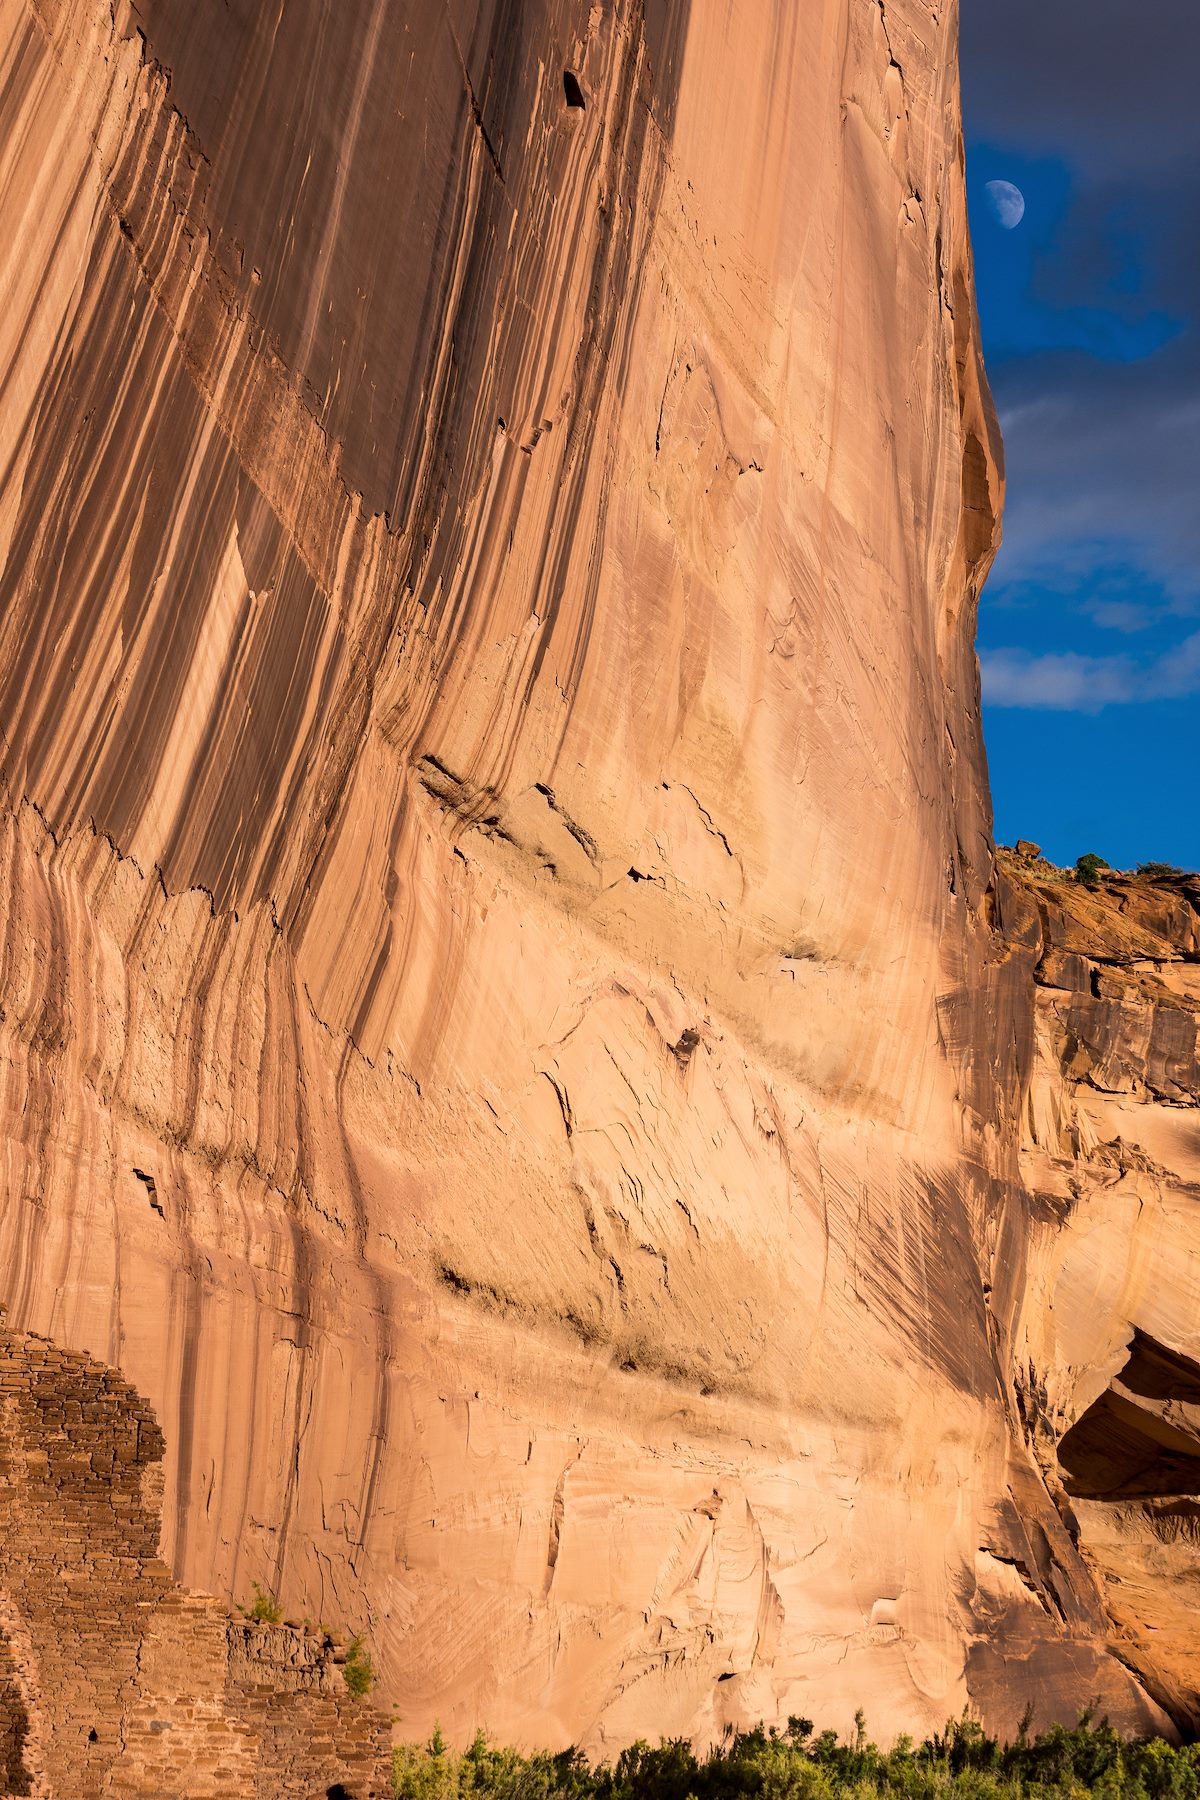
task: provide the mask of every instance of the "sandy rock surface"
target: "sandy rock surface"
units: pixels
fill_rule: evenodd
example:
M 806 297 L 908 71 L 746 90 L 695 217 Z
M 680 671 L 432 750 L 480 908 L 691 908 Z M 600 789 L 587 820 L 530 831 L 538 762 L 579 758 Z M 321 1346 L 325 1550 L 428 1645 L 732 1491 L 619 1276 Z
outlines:
M 1079 1538 L 1051 1451 L 1126 1359 L 1133 1326 L 1186 1356 L 1187 1318 L 1125 1305 L 1117 1219 L 1086 1372 L 1060 1332 L 1094 1237 L 1063 1197 L 1091 1108 L 1196 1093 L 1177 1019 L 1158 1020 L 1148 948 L 1132 1035 L 1089 986 L 1033 989 L 1042 955 L 1092 956 L 1066 923 L 1051 947 L 1031 893 L 994 867 L 973 646 L 975 603 L 998 536 L 1001 450 L 980 361 L 963 188 L 954 6 L 919 0 L 438 0 L 246 0 L 0 0 L 0 596 L 0 1155 L 0 1268 L 11 1322 L 118 1366 L 154 1406 L 168 1442 L 163 1554 L 190 1587 L 243 1597 L 259 1578 L 294 1611 L 367 1633 L 402 1728 L 600 1747 L 798 1712 L 843 1727 L 861 1704 L 876 1735 L 938 1727 L 969 1700 L 1001 1731 L 1099 1697 L 1123 1723 L 1160 1721 L 1165 1678 L 1110 1645 L 1112 1507 Z M 1056 1047 L 1060 1020 L 1118 1084 L 1079 1095 Z M 1149 1248 L 1196 1277 L 1166 1210 Z M 1034 1427 L 1029 1359 L 1059 1410 Z M 1152 1586 L 1162 1543 L 1131 1526 Z
M 1007 864 L 1040 914 L 1042 954 L 1035 970 L 1035 1057 L 1027 1094 L 1021 1157 L 1036 1226 L 1016 1353 L 1029 1439 L 1114 1622 L 1114 1648 L 1181 1724 L 1194 1733 L 1200 1723 L 1197 1606 L 1200 1595 L 1200 1237 L 1196 1210 L 1200 1192 L 1200 877 L 1107 877 L 1090 893 L 1051 869 Z

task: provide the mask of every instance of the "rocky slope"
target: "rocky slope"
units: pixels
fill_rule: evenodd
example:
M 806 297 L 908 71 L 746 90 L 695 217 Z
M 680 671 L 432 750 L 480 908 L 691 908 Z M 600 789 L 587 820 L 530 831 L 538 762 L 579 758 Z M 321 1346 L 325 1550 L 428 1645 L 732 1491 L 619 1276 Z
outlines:
M 1200 878 L 1166 873 L 1148 878 L 1109 876 L 1091 893 L 1042 864 L 1010 860 L 1006 867 L 1039 916 L 1034 1058 L 1023 1131 L 1022 1163 L 1036 1223 L 1017 1351 L 1026 1428 L 1069 1529 L 1096 1577 L 1115 1628 L 1115 1648 L 1186 1730 L 1200 1730 L 1197 1542 L 1200 1538 L 1200 1271 L 1196 1220 L 1200 1173 Z
M 973 643 L 975 603 L 999 532 L 999 447 L 980 362 L 963 191 L 954 5 L 922 0 L 436 0 L 1 0 L 0 265 L 3 834 L 0 995 L 3 1295 L 13 1322 L 118 1366 L 154 1405 L 168 1443 L 164 1555 L 191 1586 L 236 1595 L 260 1578 L 300 1613 L 367 1631 L 402 1723 L 595 1745 L 797 1711 L 837 1724 L 865 1704 L 876 1733 L 935 1727 L 970 1698 L 998 1728 L 1099 1695 L 1126 1722 L 1162 1719 L 1141 1678 L 1112 1655 L 1101 1549 L 1080 1549 L 1035 1428 L 1026 1376 L 1053 1234 L 1018 1165 L 1041 925 L 1031 904 L 1007 937 L 993 864 Z

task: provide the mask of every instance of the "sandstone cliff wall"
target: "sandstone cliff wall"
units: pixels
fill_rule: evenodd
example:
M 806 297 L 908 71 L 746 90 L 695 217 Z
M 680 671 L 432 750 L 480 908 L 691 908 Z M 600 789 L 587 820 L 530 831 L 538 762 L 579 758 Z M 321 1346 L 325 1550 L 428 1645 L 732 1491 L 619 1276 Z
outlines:
M 1098 1582 L 1113 1624 L 1115 1648 L 1185 1730 L 1200 1730 L 1197 1542 L 1200 1538 L 1200 1284 L 1196 1204 L 1200 1196 L 1200 883 L 1196 876 L 1109 877 L 1091 894 L 1043 866 L 1008 862 L 1023 905 L 1037 908 L 1036 1050 L 1027 1091 L 1021 1162 L 1030 1193 L 1032 1251 L 1015 1355 L 1025 1428 L 1067 1525 Z
M 979 359 L 962 175 L 954 7 L 921 0 L 369 0 L 230 6 L 207 0 L 2 0 L 0 714 L 4 735 L 0 1252 L 12 1320 L 122 1368 L 154 1405 L 167 1440 L 164 1557 L 189 1585 L 228 1595 L 262 1578 L 296 1610 L 368 1630 L 405 1730 L 490 1728 L 530 1741 L 597 1745 L 799 1711 L 839 1725 L 863 1703 L 877 1732 L 935 1727 L 973 1696 L 994 1726 L 1101 1694 L 1128 1721 L 1160 1716 L 1108 1649 L 1105 1607 L 1024 1433 L 1013 1372 L 1032 1222 L 1017 1163 L 1035 953 L 999 932 L 973 645 L 974 606 L 997 536 L 1000 452 Z

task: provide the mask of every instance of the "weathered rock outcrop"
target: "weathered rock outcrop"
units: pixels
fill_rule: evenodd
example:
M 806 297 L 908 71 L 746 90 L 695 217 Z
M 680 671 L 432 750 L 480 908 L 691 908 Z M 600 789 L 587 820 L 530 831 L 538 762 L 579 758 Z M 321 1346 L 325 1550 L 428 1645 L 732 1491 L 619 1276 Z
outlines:
M 1007 861 L 1020 905 L 1037 907 L 1039 952 L 1036 968 L 1036 1050 L 1028 1087 L 1022 1158 L 1035 1223 L 1016 1351 L 1025 1425 L 1069 1530 L 1098 1581 L 1115 1629 L 1115 1649 L 1184 1729 L 1200 1730 L 1200 1563 L 1200 1214 L 1200 877 L 1106 877 L 1092 893 L 1042 865 Z
M 5 1794 L 95 1800 L 100 1796 L 153 1796 L 161 1800 L 306 1800 L 320 1790 L 364 1800 L 389 1792 L 386 1720 L 367 1699 L 351 1697 L 327 1635 L 233 1620 L 214 1599 L 181 1590 L 157 1555 L 163 1440 L 149 1408 L 120 1376 L 85 1357 L 0 1327 L 0 1786 Z
M 1014 944 L 999 927 L 973 643 L 975 602 L 998 535 L 1000 450 L 980 363 L 963 189 L 953 6 L 922 0 L 345 0 L 233 5 L 201 0 L 1 0 L 0 269 L 3 840 L 0 958 L 0 1249 L 12 1321 L 119 1366 L 154 1405 L 168 1441 L 164 1556 L 189 1585 L 229 1595 L 262 1578 L 295 1610 L 367 1630 L 402 1724 L 596 1744 L 796 1711 L 841 1724 L 863 1703 L 877 1732 L 938 1726 L 970 1697 L 999 1728 L 1100 1695 L 1124 1722 L 1162 1717 L 1111 1648 L 1103 1593 L 1062 1515 L 1023 1400 L 1031 1257 L 1045 1233 L 1018 1166 L 1039 925 Z

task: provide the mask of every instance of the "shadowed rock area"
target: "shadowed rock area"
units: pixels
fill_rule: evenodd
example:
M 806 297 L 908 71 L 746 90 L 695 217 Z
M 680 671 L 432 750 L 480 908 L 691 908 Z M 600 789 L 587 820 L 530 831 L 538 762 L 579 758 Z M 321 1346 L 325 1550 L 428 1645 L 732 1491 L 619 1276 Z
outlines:
M 913 0 L 436 0 L 288 0 L 0 0 L 0 600 L 0 1266 L 11 1325 L 118 1369 L 152 1405 L 166 1440 L 162 1556 L 188 1588 L 230 1597 L 260 1579 L 291 1611 L 367 1633 L 404 1735 L 473 1731 L 586 1750 L 799 1713 L 845 1728 L 861 1704 L 878 1736 L 937 1729 L 970 1700 L 1000 1732 L 1099 1700 L 1123 1725 L 1165 1724 L 1193 1703 L 1114 1599 L 1112 1533 L 1152 1561 L 1162 1540 L 1071 1494 L 1065 1441 L 1125 1365 L 1136 1329 L 1172 1359 L 1197 1355 L 1189 1202 L 1127 1149 L 1145 1120 L 1154 1165 L 1196 1096 L 1194 1009 L 1176 1002 L 1193 889 L 1156 889 L 1144 917 L 995 863 L 979 713 L 974 610 L 1000 530 L 1000 444 L 981 366 L 964 198 L 954 7 Z M 1180 1304 L 1152 1301 L 1157 1269 L 1179 1284 Z

